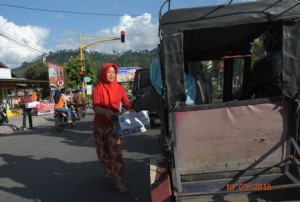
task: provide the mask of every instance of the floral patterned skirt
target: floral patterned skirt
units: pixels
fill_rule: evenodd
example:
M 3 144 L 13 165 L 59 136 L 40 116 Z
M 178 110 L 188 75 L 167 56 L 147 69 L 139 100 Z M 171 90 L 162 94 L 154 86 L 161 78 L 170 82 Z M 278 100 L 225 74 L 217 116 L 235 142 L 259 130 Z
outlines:
M 107 175 L 112 176 L 116 178 L 117 182 L 119 182 L 123 181 L 124 173 L 124 163 L 122 155 L 121 142 L 120 137 L 119 135 L 114 133 L 113 126 L 107 126 L 103 125 L 100 123 L 96 123 L 95 122 L 93 131 L 94 141 L 95 142 L 97 155 L 104 170 L 106 176 Z

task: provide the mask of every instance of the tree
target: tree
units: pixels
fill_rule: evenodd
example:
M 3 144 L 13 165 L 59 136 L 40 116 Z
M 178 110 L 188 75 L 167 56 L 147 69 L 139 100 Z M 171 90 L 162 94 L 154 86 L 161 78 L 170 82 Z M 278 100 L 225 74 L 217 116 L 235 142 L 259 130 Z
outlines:
M 251 53 L 252 51 L 252 56 L 251 61 L 252 65 L 265 54 L 265 51 L 263 47 L 262 43 L 259 39 L 255 39 L 252 44 Z
M 76 88 L 81 87 L 82 81 L 80 77 L 80 71 L 81 67 L 80 65 L 80 61 L 79 57 L 73 58 L 75 57 L 71 56 L 68 62 L 64 63 L 65 75 L 65 82 L 67 87 L 72 88 Z M 96 77 L 95 72 L 93 66 L 93 62 L 88 58 L 86 58 L 84 62 L 84 68 L 85 70 L 84 77 L 89 77 L 91 78 L 91 82 L 88 82 L 94 84 L 96 83 Z
M 48 67 L 41 61 L 34 63 L 30 65 L 28 69 L 25 71 L 24 76 L 25 78 L 33 80 L 48 80 Z
M 36 61 L 36 62 L 30 65 L 28 69 L 24 72 L 24 76 L 26 79 L 35 80 L 43 80 L 48 81 L 48 67 L 41 61 Z M 35 89 L 37 91 L 39 99 L 46 99 L 48 96 L 49 98 L 50 91 L 49 84 L 47 81 L 46 83 L 38 84 Z

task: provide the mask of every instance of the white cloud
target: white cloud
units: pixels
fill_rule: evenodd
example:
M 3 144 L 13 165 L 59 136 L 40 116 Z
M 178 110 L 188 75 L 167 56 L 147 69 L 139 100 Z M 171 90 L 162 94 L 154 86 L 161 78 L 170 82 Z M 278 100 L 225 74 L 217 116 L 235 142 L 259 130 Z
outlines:
M 157 36 L 158 28 L 158 24 L 153 24 L 151 21 L 152 15 L 145 13 L 143 16 L 133 17 L 126 15 L 120 17 L 119 23 L 111 28 L 105 28 L 96 33 L 89 33 L 89 35 L 98 36 L 104 36 L 101 38 L 89 38 L 84 35 L 82 37 L 83 46 L 99 40 L 104 40 L 108 37 L 120 37 L 120 32 L 125 30 L 125 44 L 118 40 L 101 43 L 88 47 L 87 50 L 93 50 L 106 53 L 121 52 L 129 50 L 135 51 L 148 49 L 150 50 L 156 47 L 159 41 Z M 27 25 L 23 26 L 17 25 L 0 16 L 0 33 L 1 33 L 24 44 L 47 53 L 49 51 L 43 46 L 51 30 L 41 27 Z M 8 40 L 3 37 L 0 37 L 0 60 L 9 67 L 12 68 L 20 66 L 23 62 L 27 61 L 30 62 L 38 56 L 41 56 L 41 53 L 29 50 Z M 53 51 L 67 49 L 72 49 L 74 50 L 79 48 L 79 36 L 77 31 L 71 31 L 69 30 L 64 32 L 59 41 L 57 41 L 57 46 L 50 51 Z
M 49 31 L 48 29 L 40 27 L 27 25 L 28 26 L 21 26 L 17 25 L 12 22 L 8 22 L 4 17 L 0 16 L 0 33 L 14 40 L 27 45 L 33 48 L 41 51 L 46 52 L 42 45 L 47 37 L 48 37 Z M 29 50 L 8 40 L 2 36 L 0 36 L 0 60 L 10 68 L 16 67 L 20 65 L 25 61 L 30 61 L 41 55 L 41 53 L 35 51 Z
M 96 35 L 108 37 L 120 37 L 121 31 L 125 31 L 125 43 L 123 43 L 119 40 L 106 42 L 95 45 L 89 47 L 90 50 L 95 50 L 101 52 L 109 53 L 116 52 L 121 52 L 129 50 L 135 51 L 138 50 L 143 50 L 147 49 L 150 50 L 156 47 L 159 41 L 158 38 L 158 24 L 153 24 L 151 21 L 151 14 L 144 13 L 144 15 L 136 17 L 132 17 L 128 15 L 122 16 L 119 21 L 119 24 L 111 28 L 106 28 L 99 31 Z M 101 40 L 105 40 L 107 38 L 98 38 L 93 41 Z M 91 41 L 84 44 L 85 45 L 91 43 Z M 83 44 L 85 39 L 83 37 Z
M 82 32 L 82 45 L 85 46 L 97 41 L 105 40 L 109 38 L 113 38 L 120 37 L 121 31 L 125 31 L 125 43 L 123 43 L 119 40 L 115 40 L 101 43 L 90 46 L 86 49 L 87 51 L 92 50 L 106 53 L 121 52 L 129 50 L 135 51 L 139 50 L 143 50 L 147 49 L 150 50 L 156 47 L 159 41 L 158 38 L 158 24 L 153 24 L 151 21 L 151 14 L 144 13 L 146 14 L 137 17 L 133 17 L 126 15 L 120 17 L 119 23 L 111 28 L 104 28 L 99 31 L 100 32 L 87 34 Z M 58 50 L 63 49 L 72 49 L 74 50 L 79 48 L 79 39 L 78 32 L 73 32 L 69 31 L 65 32 L 60 44 L 57 47 Z

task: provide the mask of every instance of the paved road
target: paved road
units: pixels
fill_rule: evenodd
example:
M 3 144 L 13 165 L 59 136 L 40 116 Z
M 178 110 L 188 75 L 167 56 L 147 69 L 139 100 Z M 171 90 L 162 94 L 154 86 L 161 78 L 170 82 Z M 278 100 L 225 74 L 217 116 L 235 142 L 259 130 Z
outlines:
M 121 195 L 116 191 L 114 181 L 105 181 L 102 169 L 97 158 L 91 132 L 93 113 L 89 111 L 85 119 L 77 123 L 76 127 L 66 129 L 61 133 L 56 132 L 52 115 L 34 116 L 33 121 L 35 129 L 24 131 L 17 130 L 21 125 L 21 117 L 14 117 L 10 118 L 10 123 L 0 126 L 0 201 L 10 202 L 29 201 L 57 202 L 61 201 L 68 202 L 91 202 L 104 201 L 133 202 L 137 201 L 146 202 L 151 201 L 150 196 L 149 162 L 151 156 L 159 153 L 159 146 L 157 141 L 159 129 L 152 129 L 140 135 L 123 138 L 123 154 L 126 164 L 126 168 L 125 173 L 129 191 L 128 195 Z

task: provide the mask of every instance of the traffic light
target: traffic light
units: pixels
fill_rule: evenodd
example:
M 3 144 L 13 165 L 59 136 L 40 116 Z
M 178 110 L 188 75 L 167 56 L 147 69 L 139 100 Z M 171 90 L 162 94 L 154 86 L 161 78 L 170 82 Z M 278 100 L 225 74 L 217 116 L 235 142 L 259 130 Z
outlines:
M 78 60 L 78 66 L 81 67 L 85 66 L 85 61 L 84 60 L 80 60 L 79 62 Z
M 121 42 L 124 43 L 125 41 L 125 32 L 123 31 L 121 31 Z
M 84 71 L 82 70 L 80 70 L 80 81 L 83 81 L 84 79 Z

